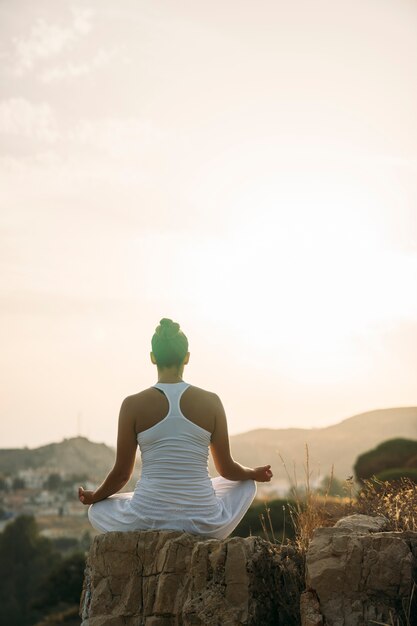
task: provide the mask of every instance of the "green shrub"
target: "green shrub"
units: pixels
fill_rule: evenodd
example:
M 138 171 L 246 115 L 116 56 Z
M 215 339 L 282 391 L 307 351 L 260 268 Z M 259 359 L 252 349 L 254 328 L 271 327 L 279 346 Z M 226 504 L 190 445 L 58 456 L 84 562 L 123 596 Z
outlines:
M 409 468 L 413 468 L 417 469 L 417 455 L 415 455 L 408 459 L 407 463 L 406 463 L 405 467 Z
M 394 469 L 389 469 L 382 472 L 377 475 L 376 479 L 383 482 L 388 482 L 399 481 L 405 478 L 417 483 L 417 469 L 411 468 L 392 468 Z
M 367 480 L 382 473 L 387 470 L 407 467 L 409 462 L 417 456 L 417 441 L 401 438 L 397 438 L 383 442 L 375 448 L 359 456 L 355 464 L 354 469 L 356 480 L 362 484 Z

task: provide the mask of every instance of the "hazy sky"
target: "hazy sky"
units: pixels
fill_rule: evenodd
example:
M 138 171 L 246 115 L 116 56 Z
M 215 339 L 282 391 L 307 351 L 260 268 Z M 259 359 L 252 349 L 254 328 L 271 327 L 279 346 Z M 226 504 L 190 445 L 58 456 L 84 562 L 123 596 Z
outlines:
M 124 397 L 154 383 L 156 377 L 149 360 L 150 338 L 161 316 L 179 320 L 190 341 L 191 357 L 185 380 L 217 392 L 225 404 L 231 434 L 260 427 L 323 426 L 370 409 L 417 404 L 417 13 L 416 0 L 259 0 L 109 1 L 3 0 L 0 4 L 1 357 L 0 447 L 32 446 L 80 434 L 114 445 L 119 407 Z

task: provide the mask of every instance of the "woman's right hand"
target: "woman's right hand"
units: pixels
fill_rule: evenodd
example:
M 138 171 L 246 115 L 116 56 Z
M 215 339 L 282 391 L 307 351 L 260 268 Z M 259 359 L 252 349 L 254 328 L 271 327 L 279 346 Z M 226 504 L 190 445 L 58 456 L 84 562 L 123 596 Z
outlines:
M 253 472 L 254 472 L 253 480 L 257 481 L 258 482 L 268 482 L 272 479 L 273 474 L 271 470 L 271 465 L 264 465 L 266 466 L 262 466 L 254 468 Z

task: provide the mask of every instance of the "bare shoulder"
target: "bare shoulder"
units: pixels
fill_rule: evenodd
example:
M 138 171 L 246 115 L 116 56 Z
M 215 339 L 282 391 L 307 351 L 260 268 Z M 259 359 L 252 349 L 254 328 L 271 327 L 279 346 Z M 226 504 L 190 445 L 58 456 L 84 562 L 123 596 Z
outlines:
M 214 408 L 218 407 L 221 403 L 219 396 L 215 393 L 199 387 L 192 385 L 191 384 L 187 391 L 188 395 L 198 400 L 203 401 L 207 404 Z
M 222 409 L 222 405 L 217 394 L 202 388 L 194 386 L 189 386 L 181 397 L 181 409 L 184 415 L 211 433 L 215 432 L 217 420 L 221 418 Z
M 125 397 L 121 405 L 127 409 L 131 408 L 134 409 L 145 406 L 150 402 L 154 401 L 156 397 L 159 397 L 159 392 L 155 388 L 152 387 L 145 389 L 138 392 Z

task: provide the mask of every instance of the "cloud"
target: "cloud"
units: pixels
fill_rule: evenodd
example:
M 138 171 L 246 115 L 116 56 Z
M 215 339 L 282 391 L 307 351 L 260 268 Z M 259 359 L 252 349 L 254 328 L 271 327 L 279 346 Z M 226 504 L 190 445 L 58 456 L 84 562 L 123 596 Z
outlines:
M 109 117 L 96 120 L 88 119 L 80 121 L 74 128 L 68 131 L 68 138 L 71 142 L 80 146 L 87 146 L 114 156 L 128 159 L 133 156 L 145 156 L 147 149 L 161 142 L 166 135 L 148 119 L 133 117 L 123 118 Z
M 45 83 L 51 83 L 67 79 L 75 78 L 89 74 L 106 66 L 114 60 L 126 62 L 128 59 L 124 49 L 118 45 L 108 50 L 100 49 L 95 53 L 90 62 L 80 63 L 69 62 L 64 65 L 48 68 L 41 72 L 39 76 L 41 81 Z
M 72 22 L 69 26 L 50 23 L 41 17 L 37 19 L 27 38 L 13 40 L 16 58 L 15 73 L 22 74 L 31 70 L 41 61 L 58 56 L 63 51 L 69 47 L 82 37 L 89 33 L 92 27 L 91 23 L 94 12 L 87 8 L 71 8 Z
M 54 142 L 58 135 L 57 122 L 53 111 L 49 104 L 45 103 L 34 103 L 22 98 L 12 98 L 7 100 L 0 102 L 0 133 L 31 138 L 48 142 Z
M 21 138 L 19 145 L 25 145 L 25 152 L 0 155 L 0 179 L 5 197 L 11 206 L 20 207 L 18 211 L 42 212 L 48 209 L 53 213 L 57 211 L 57 198 L 61 209 L 75 202 L 85 203 L 89 197 L 89 204 L 96 202 L 107 206 L 120 204 L 120 192 L 129 191 L 129 197 L 137 199 L 158 186 L 152 174 L 154 164 L 161 162 L 162 146 L 171 152 L 173 140 L 147 119 L 133 116 L 128 118 L 106 117 L 99 119 L 83 119 L 68 127 L 47 103 L 34 104 L 19 97 L 0 102 L 0 137 Z
M 97 152 L 128 162 L 133 157 L 142 159 L 166 138 L 166 135 L 148 119 L 133 116 L 125 118 L 111 117 L 104 117 L 100 119 L 82 119 L 71 126 L 65 128 L 60 124 L 54 109 L 46 102 L 35 103 L 23 98 L 10 98 L 0 102 L 0 134 L 9 135 L 50 143 L 54 143 L 59 140 L 65 143 L 67 147 L 77 151 L 82 149 L 84 158 L 88 158 L 88 151 L 95 161 Z M 36 149 L 36 162 L 41 157 L 42 166 L 45 166 L 44 151 Z M 56 166 L 56 158 L 52 164 Z

